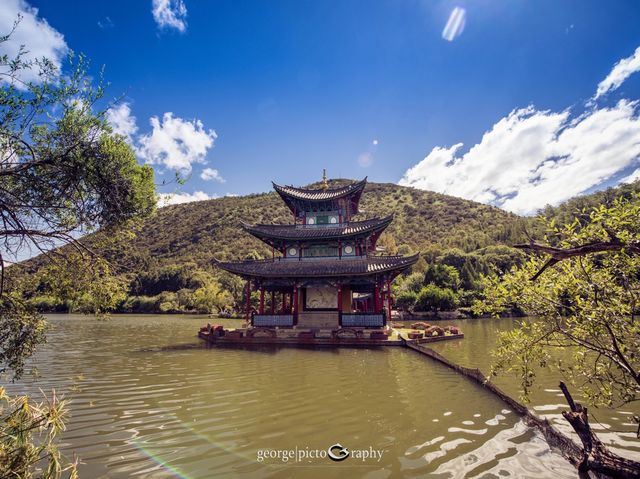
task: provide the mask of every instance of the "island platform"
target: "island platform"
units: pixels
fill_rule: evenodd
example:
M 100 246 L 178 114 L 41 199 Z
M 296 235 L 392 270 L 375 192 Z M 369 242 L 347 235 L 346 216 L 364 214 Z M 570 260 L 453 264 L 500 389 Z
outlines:
M 326 329 L 311 330 L 307 329 L 284 329 L 247 327 L 226 330 L 221 325 L 208 325 L 200 329 L 198 337 L 210 345 L 267 345 L 292 346 L 346 347 L 404 346 L 408 340 L 419 344 L 463 338 L 464 334 L 454 327 L 440 328 L 434 332 L 409 329 L 402 329 L 390 328 L 379 330 L 370 330 L 354 328 Z

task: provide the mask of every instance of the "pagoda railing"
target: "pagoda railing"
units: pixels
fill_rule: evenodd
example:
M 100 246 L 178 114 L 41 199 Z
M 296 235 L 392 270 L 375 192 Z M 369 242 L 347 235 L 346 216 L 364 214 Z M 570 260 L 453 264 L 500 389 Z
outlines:
M 293 261 L 301 259 L 297 256 L 293 257 L 288 257 L 276 256 L 278 257 L 258 260 L 242 260 L 235 262 L 242 264 L 253 264 L 258 263 L 267 264 L 282 261 Z M 343 255 L 341 259 L 362 259 L 367 258 L 371 259 L 386 258 L 407 258 L 408 256 L 396 254 L 374 254 L 369 255 Z M 308 257 L 303 256 L 301 260 L 309 260 L 327 258 L 332 258 L 339 259 L 339 256 L 324 256 Z
M 372 312 L 359 312 L 347 313 L 341 312 L 339 320 L 340 326 L 345 327 L 384 327 L 386 324 L 386 314 L 383 312 L 378 313 Z
M 252 314 L 251 324 L 255 327 L 293 327 L 297 322 L 297 314 L 285 314 L 287 313 L 280 314 L 262 313 L 264 314 L 257 313 Z

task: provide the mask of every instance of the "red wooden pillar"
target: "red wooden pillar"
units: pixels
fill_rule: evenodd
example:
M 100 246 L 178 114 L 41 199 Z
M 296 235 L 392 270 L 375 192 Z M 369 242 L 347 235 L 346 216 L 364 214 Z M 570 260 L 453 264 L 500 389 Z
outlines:
M 342 285 L 338 283 L 337 290 L 337 299 L 338 315 L 339 325 L 342 326 Z
M 260 303 L 259 310 L 260 314 L 264 314 L 264 288 L 262 285 L 260 288 Z
M 250 319 L 251 299 L 251 282 L 250 278 L 247 282 L 247 286 L 246 307 L 246 320 Z
M 294 285 L 293 296 L 292 308 L 291 309 L 292 314 L 296 314 L 298 309 L 298 289 L 297 285 Z
M 275 312 L 275 291 L 272 291 L 271 294 L 271 314 L 274 314 Z
M 339 259 L 343 258 L 342 257 L 342 241 L 340 240 L 338 241 Z
M 391 282 L 388 278 L 387 281 L 387 292 L 388 312 L 387 319 L 391 321 L 392 304 L 391 283 Z
M 379 286 L 377 282 L 374 287 L 374 311 L 376 314 L 380 312 L 380 307 L 379 309 L 380 304 L 379 297 L 380 295 Z

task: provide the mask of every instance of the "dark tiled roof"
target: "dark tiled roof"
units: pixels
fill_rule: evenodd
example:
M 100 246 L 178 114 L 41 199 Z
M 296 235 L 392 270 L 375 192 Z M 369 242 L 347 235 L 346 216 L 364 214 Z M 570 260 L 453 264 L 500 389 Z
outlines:
M 337 226 L 329 225 L 325 226 L 323 225 L 305 226 L 299 225 L 265 225 L 261 224 L 255 225 L 242 225 L 245 230 L 251 234 L 259 238 L 273 238 L 286 240 L 317 239 L 339 239 L 381 230 L 385 228 L 392 222 L 393 215 L 382 218 L 375 218 L 363 221 L 349 223 Z
M 419 253 L 411 256 L 378 256 L 356 259 L 335 259 L 307 260 L 283 259 L 236 262 L 216 262 L 219 267 L 232 273 L 247 277 L 297 277 L 301 278 L 308 277 L 322 277 L 361 276 L 370 275 L 403 269 L 409 267 L 419 259 Z
M 366 176 L 363 180 L 338 188 L 316 189 L 311 189 L 299 188 L 291 186 L 281 186 L 272 181 L 274 189 L 282 196 L 305 201 L 329 201 L 353 194 L 360 191 L 365 187 L 367 180 Z

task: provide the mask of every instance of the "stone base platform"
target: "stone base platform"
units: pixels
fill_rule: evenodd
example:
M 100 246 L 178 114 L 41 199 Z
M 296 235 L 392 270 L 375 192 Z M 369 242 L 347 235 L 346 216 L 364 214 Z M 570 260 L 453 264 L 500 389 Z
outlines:
M 351 328 L 329 329 L 278 329 L 253 327 L 228 330 L 221 329 L 217 330 L 202 328 L 198 334 L 199 338 L 211 345 L 261 345 L 339 347 L 367 347 L 390 346 L 404 346 L 406 340 L 410 340 L 403 331 L 392 329 L 371 329 Z M 424 338 L 419 342 L 433 342 L 437 341 L 464 338 L 462 333 Z

